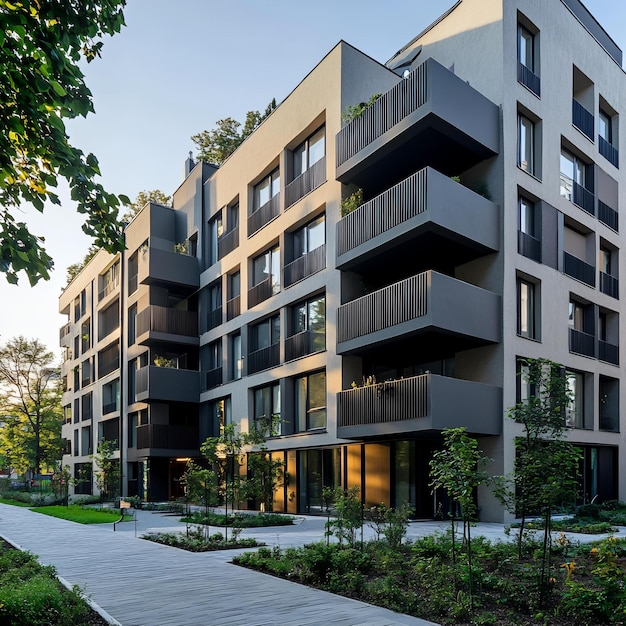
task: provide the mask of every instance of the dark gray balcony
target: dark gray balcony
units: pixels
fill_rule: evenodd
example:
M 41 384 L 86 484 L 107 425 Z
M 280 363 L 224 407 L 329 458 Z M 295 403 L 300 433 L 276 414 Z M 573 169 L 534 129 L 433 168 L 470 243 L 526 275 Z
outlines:
M 141 251 L 138 255 L 138 280 L 140 284 L 155 285 L 174 285 L 199 288 L 199 266 L 196 257 L 151 247 Z
M 574 181 L 573 184 L 573 203 L 575 204 L 591 215 L 595 215 L 595 196 L 592 192 Z
M 592 141 L 594 136 L 594 119 L 593 114 L 589 111 L 577 100 L 573 98 L 572 103 L 572 122 L 574 126 L 584 134 Z
M 136 374 L 136 401 L 142 402 L 153 401 L 185 402 L 197 403 L 199 398 L 199 372 L 194 370 L 188 370 L 166 367 L 146 366 L 139 369 Z
M 206 372 L 206 386 L 205 390 L 209 390 L 217 387 L 223 384 L 223 367 L 219 367 L 213 369 Z
M 606 158 L 610 163 L 616 167 L 619 167 L 619 157 L 617 148 L 607 141 L 602 136 L 598 136 L 598 145 L 600 154 Z
M 248 374 L 252 374 L 276 366 L 280 364 L 280 345 L 278 342 L 267 347 L 252 351 L 248 355 Z
M 236 249 L 239 245 L 239 227 L 235 227 L 218 238 L 218 259 L 221 259 L 229 253 Z
M 518 81 L 525 86 L 536 95 L 540 97 L 540 77 L 522 63 L 518 61 Z
M 285 287 L 288 287 L 297 282 L 326 268 L 326 245 L 324 244 L 289 263 L 284 268 L 284 279 Z
M 590 286 L 595 287 L 595 267 L 589 264 L 575 256 L 565 251 L 563 253 L 563 272 L 568 275 Z
M 445 428 L 466 427 L 470 433 L 493 435 L 499 435 L 502 431 L 502 390 L 494 386 L 431 374 L 377 384 L 339 392 L 337 396 L 337 434 L 339 438 L 356 439 L 371 437 L 406 435 L 420 431 L 439 431 Z
M 137 314 L 136 331 L 138 343 L 144 345 L 152 343 L 168 342 L 186 345 L 199 345 L 198 324 L 198 316 L 196 312 L 192 311 L 173 309 L 155 305 L 151 305 Z
M 500 297 L 493 293 L 438 272 L 427 271 L 384 288 L 340 306 L 338 312 L 338 354 L 349 354 L 371 349 L 389 342 L 427 333 L 434 336 L 439 347 L 444 350 L 448 347 L 452 352 L 500 341 L 501 334 L 500 313 Z M 426 341 L 421 348 L 426 351 Z
M 336 178 L 344 183 L 354 183 L 365 188 L 380 186 L 391 177 L 397 180 L 426 165 L 430 165 L 447 174 L 455 174 L 497 154 L 499 150 L 499 108 L 463 80 L 432 59 L 428 59 L 365 110 L 363 114 L 346 125 L 336 136 L 337 162 Z
M 542 258 L 542 244 L 540 240 L 524 232 L 518 231 L 518 253 L 537 262 L 541 262 Z
M 498 206 L 447 176 L 428 167 L 419 171 L 361 206 L 341 219 L 337 225 L 337 268 L 344 270 L 357 268 L 361 271 L 375 270 L 375 266 L 384 266 L 388 263 L 401 264 L 403 258 L 414 259 L 416 249 L 420 249 L 420 256 L 428 259 L 430 267 L 454 267 L 499 249 L 500 223 Z
M 598 219 L 607 226 L 616 232 L 619 232 L 619 222 L 618 215 L 617 211 L 605 203 L 598 199 Z
M 326 350 L 326 337 L 325 332 L 314 331 L 310 330 L 305 330 L 286 338 L 285 343 L 285 360 L 289 361 L 322 351 Z
M 280 213 L 280 195 L 276 194 L 267 202 L 252 213 L 248 218 L 248 238 L 277 217 Z
M 605 362 L 615 365 L 619 365 L 619 346 L 609 342 L 605 341 L 599 340 L 598 345 L 598 359 Z
M 199 436 L 198 429 L 192 426 L 176 425 L 149 424 L 137 426 L 137 449 L 142 451 L 141 456 L 170 456 L 173 452 L 178 456 L 194 456 L 198 454 L 199 448 Z
M 226 301 L 226 311 L 227 321 L 229 321 L 240 314 L 241 308 L 240 296 L 236 296 Z
M 67 347 L 71 346 L 71 341 L 70 332 L 71 328 L 69 322 L 60 328 L 60 334 L 59 339 L 61 347 Z
M 221 325 L 223 316 L 223 310 L 221 306 L 212 310 L 207 313 L 207 330 L 211 330 L 215 328 L 220 325 Z
M 573 328 L 569 328 L 569 350 L 570 352 L 590 357 L 595 357 L 595 335 L 588 333 Z
M 606 294 L 616 299 L 619 299 L 619 280 L 615 277 L 600 271 L 599 276 L 600 279 L 599 284 L 599 288 L 601 292 Z
M 285 186 L 285 208 L 288 208 L 294 204 L 306 195 L 321 185 L 326 181 L 326 158 L 323 157 L 312 165 L 312 166 Z

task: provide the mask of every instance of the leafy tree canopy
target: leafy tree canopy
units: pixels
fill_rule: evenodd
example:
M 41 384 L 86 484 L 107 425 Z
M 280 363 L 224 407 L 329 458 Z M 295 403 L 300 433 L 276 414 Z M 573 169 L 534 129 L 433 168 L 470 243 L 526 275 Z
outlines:
M 277 107 L 276 100 L 272 99 L 262 114 L 258 111 L 248 111 L 242 128 L 242 123 L 230 117 L 216 121 L 216 128 L 194 135 L 191 139 L 196 145 L 199 151 L 197 158 L 202 161 L 209 162 L 220 166 L 239 146 Z
M 30 469 L 38 474 L 43 466 L 52 466 L 62 455 L 61 424 L 62 420 L 60 372 L 53 365 L 53 355 L 37 340 L 28 340 L 21 336 L 12 339 L 0 348 L 0 413 L 3 425 L 0 429 L 0 453 L 10 465 L 22 472 Z
M 24 271 L 32 285 L 48 277 L 54 263 L 43 247 L 44 239 L 30 232 L 26 224 L 16 219 L 17 207 L 25 201 L 41 212 L 46 201 L 59 205 L 61 200 L 54 191 L 61 177 L 69 184 L 71 199 L 77 203 L 77 210 L 86 216 L 83 230 L 94 239 L 95 245 L 114 252 L 122 250 L 124 246 L 117 220 L 119 204 L 128 202 L 127 197 L 110 194 L 95 180 L 100 174 L 98 162 L 93 154 L 87 155 L 69 143 L 63 119 L 86 115 L 93 110 L 92 97 L 78 64 L 82 57 L 89 62 L 101 54 L 103 36 L 118 33 L 124 24 L 123 8 L 126 0 L 0 0 L 0 144 L 0 269 L 10 283 L 17 284 L 19 272 Z

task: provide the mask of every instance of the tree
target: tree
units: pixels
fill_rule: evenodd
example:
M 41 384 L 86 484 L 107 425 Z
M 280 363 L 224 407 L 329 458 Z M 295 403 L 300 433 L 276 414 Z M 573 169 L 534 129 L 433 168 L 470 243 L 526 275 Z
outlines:
M 516 453 L 513 476 L 501 479 L 494 493 L 508 509 L 521 518 L 518 539 L 518 554 L 521 559 L 526 518 L 533 513 L 544 516 L 544 534 L 540 585 L 542 601 L 549 576 L 549 565 L 551 554 L 551 519 L 554 508 L 564 502 L 571 502 L 575 500 L 578 481 L 579 451 L 571 444 L 563 440 L 566 429 L 566 416 L 573 408 L 573 399 L 567 374 L 562 366 L 546 359 L 528 359 L 523 362 L 520 374 L 524 388 L 530 392 L 508 411 L 509 417 L 523 427 L 522 435 L 516 439 Z
M 119 202 L 128 202 L 127 197 L 110 194 L 95 180 L 100 174 L 98 162 L 93 154 L 87 155 L 69 143 L 64 121 L 93 112 L 92 97 L 79 66 L 81 57 L 89 62 L 99 56 L 103 45 L 101 37 L 119 32 L 124 24 L 123 8 L 126 0 L 60 0 L 56 2 L 39 2 L 35 0 L 0 0 L 0 159 L 0 268 L 10 283 L 18 283 L 18 272 L 23 271 L 32 285 L 48 277 L 54 263 L 43 247 L 43 238 L 29 232 L 27 225 L 15 218 L 16 208 L 24 201 L 42 212 L 46 201 L 59 205 L 61 200 L 54 191 L 61 177 L 69 184 L 71 199 L 77 203 L 77 211 L 87 216 L 82 230 L 94 238 L 95 245 L 114 252 L 124 249 L 123 239 L 117 221 Z
M 158 189 L 147 191 L 145 190 L 138 193 L 134 201 L 129 204 L 128 209 L 121 219 L 122 222 L 130 222 L 148 202 L 152 202 L 166 206 L 171 206 L 171 196 L 166 195 L 164 192 Z
M 114 457 L 114 452 L 117 448 L 117 442 L 108 440 L 104 437 L 98 444 L 96 454 L 90 455 L 95 462 L 97 469 L 95 476 L 96 484 L 100 492 L 101 499 L 114 499 L 119 493 L 120 471 L 119 459 Z
M 471 522 L 476 516 L 476 507 L 474 499 L 474 491 L 488 480 L 488 473 L 481 467 L 490 460 L 481 452 L 475 439 L 468 436 L 465 428 L 449 428 L 442 431 L 444 442 L 444 448 L 435 452 L 430 462 L 432 480 L 431 484 L 434 489 L 441 488 L 454 500 L 460 503 L 464 526 L 464 535 L 467 539 L 467 552 L 469 575 L 469 589 L 470 607 L 473 611 L 473 583 L 471 533 Z M 453 549 L 454 551 L 454 515 L 451 516 Z
M 21 336 L 9 341 L 0 351 L 0 414 L 4 423 L 0 431 L 0 454 L 6 457 L 7 461 L 21 472 L 31 470 L 36 474 L 40 473 L 43 466 L 50 467 L 62 457 L 63 443 L 61 436 L 62 419 L 60 371 L 52 366 L 53 356 L 38 340 L 27 340 Z
M 242 124 L 233 118 L 229 117 L 217 121 L 215 129 L 203 131 L 191 137 L 199 150 L 197 157 L 199 160 L 221 165 L 241 144 L 271 113 L 277 107 L 276 100 L 272 99 L 262 115 L 259 111 L 248 111 L 241 131 Z

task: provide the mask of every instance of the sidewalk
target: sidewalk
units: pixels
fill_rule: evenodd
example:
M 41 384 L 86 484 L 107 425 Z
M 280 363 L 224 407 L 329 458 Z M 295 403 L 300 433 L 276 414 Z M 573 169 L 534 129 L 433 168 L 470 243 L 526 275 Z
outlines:
M 116 533 L 111 524 L 85 526 L 31 512 L 27 509 L 0 504 L 0 536 L 39 556 L 42 563 L 55 565 L 59 575 L 70 583 L 79 585 L 93 601 L 124 626 L 298 626 L 328 624 L 343 626 L 383 626 L 402 625 L 427 626 L 428 622 L 235 566 L 229 562 L 240 550 L 193 553 L 139 539 L 142 534 L 185 530 L 185 524 L 178 521 L 178 517 L 157 512 L 137 511 L 137 522 L 118 523 Z M 325 517 L 298 516 L 293 526 L 245 529 L 241 536 L 253 536 L 269 546 L 298 546 L 324 539 Z M 406 535 L 411 539 L 446 531 L 450 522 L 412 522 Z M 474 536 L 483 536 L 493 541 L 507 540 L 503 524 L 480 523 L 471 531 Z M 583 542 L 601 539 L 604 535 L 570 535 L 570 539 Z M 364 540 L 373 538 L 373 531 L 367 524 L 364 529 Z
M 78 584 L 93 601 L 124 626 L 298 626 L 328 624 L 340 626 L 385 626 L 402 625 L 427 626 L 428 622 L 238 567 L 229 563 L 235 551 L 192 553 L 135 538 L 133 522 L 118 525 L 118 531 L 113 532 L 112 524 L 85 526 L 35 513 L 27 509 L 0 504 L 0 536 L 39 556 L 41 563 L 55 565 L 59 575 L 71 584 Z M 267 538 L 258 535 L 269 544 L 294 545 L 320 539 L 323 535 L 324 519 L 303 518 L 298 526 L 264 530 Z M 137 525 L 142 534 L 151 528 L 161 531 L 184 526 L 172 518 L 140 510 Z

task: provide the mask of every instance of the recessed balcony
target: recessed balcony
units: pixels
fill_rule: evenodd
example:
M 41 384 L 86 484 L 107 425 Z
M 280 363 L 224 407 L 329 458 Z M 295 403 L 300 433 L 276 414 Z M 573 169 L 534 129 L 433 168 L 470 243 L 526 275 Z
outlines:
M 356 439 L 372 437 L 406 435 L 420 431 L 439 431 L 445 428 L 465 427 L 470 433 L 496 435 L 502 433 L 502 390 L 495 386 L 431 374 L 423 375 L 356 388 L 339 392 L 337 396 L 337 434 L 339 438 Z
M 154 305 L 150 305 L 137 314 L 136 328 L 137 342 L 143 345 L 162 342 L 168 342 L 186 345 L 199 345 L 198 324 L 198 316 L 196 312 L 176 309 Z
M 344 183 L 353 183 L 365 188 L 375 187 L 392 177 L 398 180 L 420 167 L 431 165 L 444 173 L 455 174 L 497 154 L 499 150 L 499 108 L 459 77 L 432 59 L 428 59 L 365 110 L 362 115 L 348 123 L 336 136 L 337 167 L 336 178 Z
M 416 249 L 420 249 L 420 256 L 427 258 L 431 267 L 453 267 L 499 250 L 500 221 L 498 206 L 447 176 L 427 166 L 359 207 L 341 219 L 337 225 L 337 268 L 345 270 L 358 268 L 364 272 L 371 266 L 402 263 L 403 258 L 414 258 Z
M 143 250 L 138 254 L 138 271 L 137 278 L 140 284 L 153 285 L 177 285 L 198 288 L 199 284 L 199 266 L 196 257 L 180 253 L 150 247 Z
M 426 271 L 340 306 L 338 313 L 338 354 L 351 354 L 417 335 L 429 334 L 443 349 L 447 346 L 452 352 L 463 349 L 499 342 L 501 335 L 500 310 L 500 297 L 496 294 L 462 281 L 434 271 Z
M 136 373 L 136 401 L 142 402 L 155 401 L 182 402 L 197 403 L 199 396 L 199 371 L 166 367 L 146 366 L 139 369 Z
M 199 436 L 198 429 L 192 426 L 176 425 L 149 424 L 137 426 L 137 451 L 141 450 L 141 456 L 170 456 L 174 450 L 178 456 L 193 456 L 198 454 L 199 444 Z M 163 451 L 160 455 L 159 451 Z

